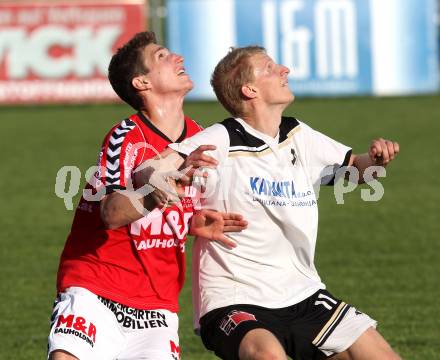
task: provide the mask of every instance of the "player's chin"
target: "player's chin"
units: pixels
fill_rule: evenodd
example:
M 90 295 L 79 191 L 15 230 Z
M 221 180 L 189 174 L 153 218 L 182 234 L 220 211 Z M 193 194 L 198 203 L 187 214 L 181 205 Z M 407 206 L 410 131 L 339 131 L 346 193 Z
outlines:
M 294 100 L 295 99 L 293 95 L 286 95 L 281 98 L 279 98 L 278 103 L 283 105 L 287 107 L 290 103 L 291 104 Z
M 190 91 L 193 89 L 193 85 L 192 81 L 188 81 L 186 82 L 182 82 L 170 89 L 170 92 L 173 92 L 178 93 L 184 96 Z
M 285 94 L 285 99 L 286 103 L 291 103 L 295 100 L 295 96 L 294 95 L 290 90 L 291 89 L 288 89 Z
M 188 77 L 190 76 L 186 76 L 183 80 L 182 78 L 183 82 L 182 87 L 187 91 L 188 91 L 192 90 L 194 86 L 193 81 Z

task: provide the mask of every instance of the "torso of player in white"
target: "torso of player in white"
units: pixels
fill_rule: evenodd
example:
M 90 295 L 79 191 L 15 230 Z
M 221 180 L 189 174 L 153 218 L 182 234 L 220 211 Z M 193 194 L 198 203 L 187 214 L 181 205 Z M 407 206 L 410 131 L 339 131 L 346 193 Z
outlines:
M 236 303 L 256 304 L 271 308 L 285 307 L 305 299 L 323 286 L 313 263 L 317 233 L 318 217 L 317 201 L 314 188 L 320 184 L 322 175 L 329 167 L 341 166 L 348 148 L 321 134 L 293 118 L 283 118 L 278 135 L 272 138 L 257 131 L 240 119 L 228 119 L 212 126 L 174 148 L 183 153 L 189 153 L 201 144 L 214 144 L 218 148 L 210 154 L 220 162 L 216 170 L 210 170 L 205 193 L 202 200 L 202 207 L 242 214 L 249 223 L 248 228 L 242 232 L 228 234 L 237 244 L 236 249 L 228 249 L 219 244 L 200 239 L 196 240 L 193 258 L 195 293 L 201 315 L 216 308 Z

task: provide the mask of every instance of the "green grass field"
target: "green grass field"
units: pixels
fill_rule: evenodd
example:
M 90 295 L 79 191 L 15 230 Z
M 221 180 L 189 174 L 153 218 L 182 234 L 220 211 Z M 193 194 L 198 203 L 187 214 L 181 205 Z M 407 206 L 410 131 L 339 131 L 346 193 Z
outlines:
M 386 192 L 380 202 L 365 202 L 361 200 L 359 188 L 345 197 L 345 205 L 337 205 L 331 188 L 322 189 L 320 199 L 320 225 L 317 250 L 317 266 L 330 291 L 366 312 L 379 321 L 380 330 L 403 358 L 413 360 L 440 359 L 440 105 L 440 96 L 392 98 L 300 99 L 286 112 L 299 118 L 332 137 L 352 146 L 355 152 L 365 152 L 372 138 L 381 136 L 398 140 L 401 145 L 401 154 L 389 168 L 387 178 L 382 180 Z M 63 201 L 54 195 L 55 176 L 63 165 L 77 165 L 82 172 L 95 163 L 102 138 L 111 126 L 129 113 L 131 109 L 122 105 L 83 106 L 0 107 L 1 184 L 0 315 L 0 359 L 41 359 L 45 357 L 48 322 L 55 293 L 55 281 L 58 258 L 71 224 L 73 212 L 65 209 Z M 181 345 L 184 359 L 198 360 L 216 358 L 204 350 L 199 339 L 192 334 L 191 319 L 190 278 L 181 296 Z M 188 103 L 185 112 L 205 125 L 222 118 L 225 114 L 215 103 Z

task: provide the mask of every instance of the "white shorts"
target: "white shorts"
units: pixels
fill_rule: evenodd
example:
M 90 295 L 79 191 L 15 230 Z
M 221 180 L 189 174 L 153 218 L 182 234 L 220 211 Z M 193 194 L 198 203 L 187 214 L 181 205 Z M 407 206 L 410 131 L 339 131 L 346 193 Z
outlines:
M 56 350 L 63 350 L 82 360 L 137 360 L 141 359 L 156 360 L 180 360 L 180 354 L 178 334 L 178 319 L 177 314 L 166 310 L 139 310 L 102 298 L 83 288 L 77 287 L 71 287 L 59 295 L 54 306 L 51 322 L 51 328 L 48 340 L 48 354 Z

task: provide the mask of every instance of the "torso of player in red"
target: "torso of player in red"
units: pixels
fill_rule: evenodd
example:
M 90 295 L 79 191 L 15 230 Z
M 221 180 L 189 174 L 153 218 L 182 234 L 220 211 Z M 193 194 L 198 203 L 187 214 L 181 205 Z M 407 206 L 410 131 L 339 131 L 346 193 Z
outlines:
M 166 309 L 174 312 L 178 312 L 178 296 L 184 282 L 185 266 L 185 244 L 189 221 L 193 213 L 191 198 L 184 198 L 179 206 L 172 206 L 163 211 L 156 209 L 146 216 L 131 224 L 112 230 L 106 229 L 101 219 L 99 201 L 86 200 L 87 196 L 83 195 L 76 210 L 73 224 L 60 260 L 57 282 L 57 291 L 61 292 L 68 287 L 75 286 L 83 287 L 96 294 L 131 307 L 142 309 Z M 163 151 L 171 141 L 153 125 L 139 112 L 112 128 L 105 139 L 99 157 L 98 170 L 86 188 L 94 193 L 99 190 L 109 193 L 116 190 L 130 188 L 133 170 L 143 162 Z M 185 117 L 185 128 L 178 142 L 199 132 L 201 128 L 191 119 Z

